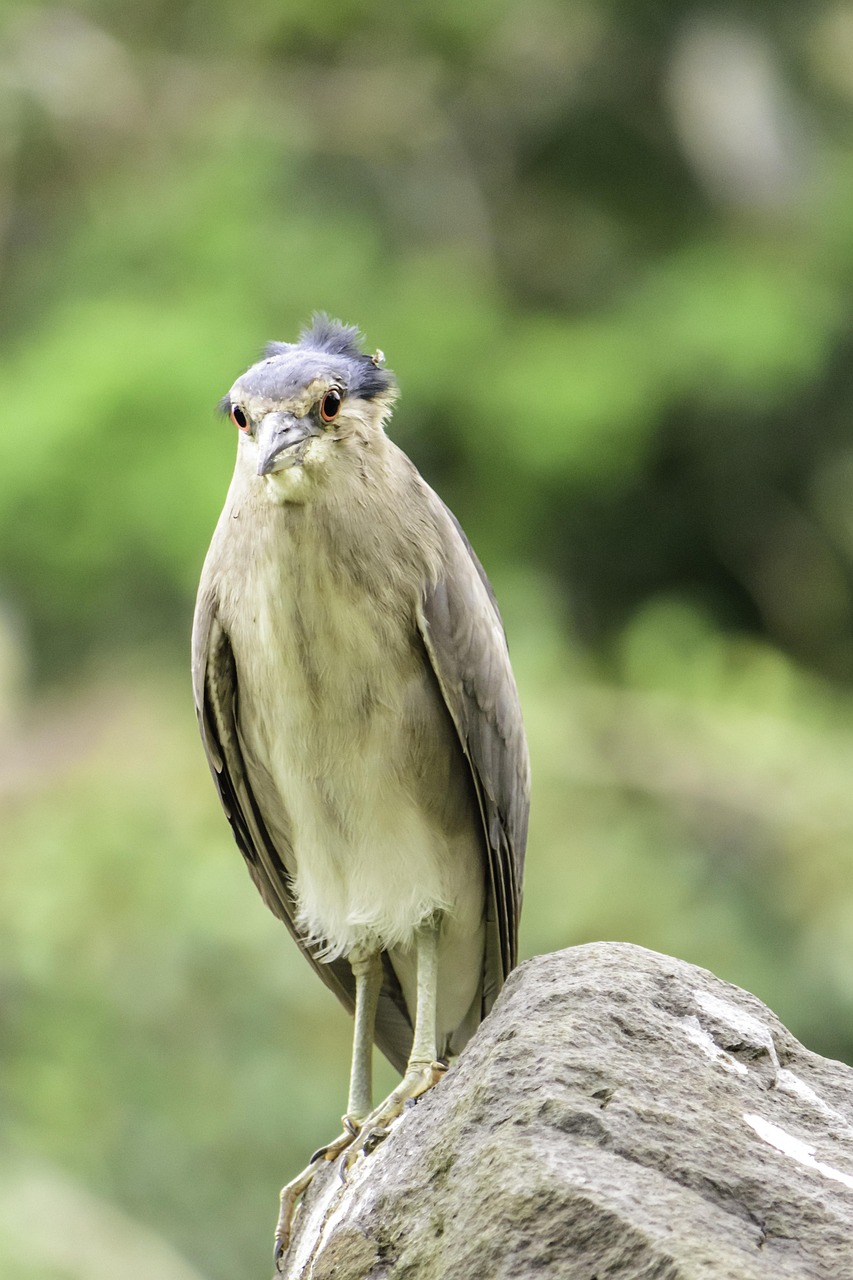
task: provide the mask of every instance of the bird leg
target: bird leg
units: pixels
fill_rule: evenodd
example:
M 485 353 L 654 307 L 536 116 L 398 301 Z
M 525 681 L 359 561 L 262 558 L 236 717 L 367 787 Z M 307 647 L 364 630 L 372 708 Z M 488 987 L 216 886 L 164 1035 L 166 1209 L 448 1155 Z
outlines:
M 437 1061 L 436 1024 L 438 973 L 438 943 L 440 919 L 436 918 L 418 929 L 416 935 L 417 977 L 417 1002 L 413 1043 L 404 1078 L 388 1097 L 364 1119 L 357 1137 L 346 1149 L 341 1165 L 341 1176 L 345 1175 L 360 1153 L 368 1154 L 387 1134 L 389 1126 L 402 1112 L 408 1102 L 417 1098 L 437 1083 L 446 1070 L 446 1064 Z
M 290 1240 L 293 1219 L 298 1202 L 312 1181 L 322 1163 L 334 1160 L 359 1136 L 362 1126 L 372 1107 L 372 1055 L 375 1019 L 383 975 L 380 952 L 359 950 L 348 956 L 355 981 L 355 1013 L 353 1049 L 347 1111 L 342 1120 L 344 1132 L 327 1145 L 315 1152 L 305 1169 L 285 1186 L 280 1193 L 280 1211 L 275 1233 L 274 1262 L 278 1271 Z
M 383 978 L 381 957 L 379 951 L 353 953 L 349 958 L 356 985 L 355 1023 L 347 1113 L 343 1124 L 355 1134 L 373 1108 L 372 1077 L 372 1061 L 376 1012 Z

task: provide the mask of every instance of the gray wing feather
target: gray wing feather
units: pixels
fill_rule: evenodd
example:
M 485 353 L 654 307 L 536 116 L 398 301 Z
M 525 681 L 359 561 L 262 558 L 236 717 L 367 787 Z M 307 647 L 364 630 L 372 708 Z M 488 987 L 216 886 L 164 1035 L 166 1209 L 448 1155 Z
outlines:
M 238 731 L 239 697 L 236 668 L 230 642 L 218 618 L 214 592 L 200 592 L 193 632 L 193 681 L 195 702 L 203 744 L 224 811 L 252 878 L 267 906 L 285 925 L 315 971 L 351 1014 L 355 1008 L 354 983 L 349 963 L 342 958 L 328 963 L 319 961 L 296 925 L 296 908 L 282 854 L 273 841 L 258 806 L 240 746 Z M 412 1043 L 412 1028 L 399 983 L 389 963 L 385 963 L 383 986 L 377 1011 L 375 1041 L 384 1054 L 401 1073 L 405 1070 Z
M 421 634 L 440 687 L 453 720 L 474 781 L 483 822 L 487 894 L 487 929 L 483 1005 L 485 1014 L 517 958 L 517 939 L 529 808 L 530 768 L 520 706 L 496 599 L 485 573 L 456 519 L 430 489 L 434 519 L 442 532 L 443 570 L 437 581 L 426 588 L 419 617 Z

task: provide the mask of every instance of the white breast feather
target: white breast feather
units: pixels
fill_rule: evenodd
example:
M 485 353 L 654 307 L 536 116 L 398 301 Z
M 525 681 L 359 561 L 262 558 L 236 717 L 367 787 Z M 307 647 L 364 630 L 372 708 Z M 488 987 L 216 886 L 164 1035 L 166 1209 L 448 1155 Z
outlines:
M 394 627 L 367 596 L 349 600 L 323 572 L 321 556 L 295 599 L 285 555 L 278 555 L 274 567 L 268 561 L 243 579 L 232 639 L 238 670 L 242 732 L 251 734 L 245 745 L 248 756 L 261 762 L 274 782 L 287 810 L 293 846 L 292 874 L 300 927 L 325 946 L 324 957 L 331 959 L 364 945 L 408 950 L 418 925 L 436 912 L 445 913 L 445 949 L 449 952 L 467 942 L 481 948 L 484 893 L 479 833 L 470 829 L 449 838 L 426 816 L 393 767 L 404 756 L 403 709 L 408 663 L 410 679 L 417 679 L 421 657 L 414 652 L 398 621 Z M 322 685 L 322 699 L 317 700 L 299 654 L 300 634 Z M 471 1000 L 475 988 L 467 980 L 457 1002 Z M 372 692 L 370 716 L 365 715 L 362 699 L 366 688 Z M 467 966 L 475 984 L 479 976 L 477 964 Z M 278 590 L 269 590 L 277 572 Z

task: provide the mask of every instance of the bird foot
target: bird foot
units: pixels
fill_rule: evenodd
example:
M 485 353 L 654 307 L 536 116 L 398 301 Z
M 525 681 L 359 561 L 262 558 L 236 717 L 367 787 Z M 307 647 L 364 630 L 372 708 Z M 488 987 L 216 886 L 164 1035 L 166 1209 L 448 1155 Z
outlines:
M 312 1182 L 322 1163 L 333 1161 L 359 1136 L 363 1124 L 356 1118 L 345 1114 L 342 1120 L 344 1132 L 328 1144 L 315 1151 L 304 1170 L 283 1187 L 280 1194 L 280 1210 L 275 1232 L 274 1251 L 274 1262 L 277 1273 L 282 1270 L 282 1264 L 291 1239 L 293 1222 L 299 1201 Z
M 404 1078 L 386 1099 L 366 1117 L 357 1135 L 344 1151 L 339 1166 L 339 1173 L 342 1181 L 346 1181 L 346 1175 L 360 1155 L 368 1156 L 387 1136 L 393 1124 L 408 1106 L 438 1083 L 447 1070 L 447 1063 L 433 1062 L 410 1063 Z
M 341 1158 L 338 1170 L 342 1183 L 359 1155 L 367 1156 L 382 1142 L 406 1107 L 438 1083 L 447 1070 L 447 1063 L 433 1061 L 410 1064 L 402 1081 L 383 1102 L 361 1121 L 347 1114 L 342 1120 L 344 1132 L 327 1145 L 317 1150 L 304 1170 L 282 1188 L 280 1195 L 280 1210 L 275 1233 L 274 1260 L 276 1271 L 280 1272 L 291 1239 L 293 1222 L 299 1201 L 309 1187 L 322 1163 Z

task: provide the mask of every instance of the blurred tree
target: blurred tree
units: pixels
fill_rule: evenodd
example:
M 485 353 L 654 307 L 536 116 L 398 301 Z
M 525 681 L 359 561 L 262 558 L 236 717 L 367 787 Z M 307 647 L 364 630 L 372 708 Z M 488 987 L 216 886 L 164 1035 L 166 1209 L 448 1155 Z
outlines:
M 405 395 L 398 431 L 454 500 L 466 502 L 474 535 L 494 561 L 535 562 L 561 579 L 576 625 L 591 644 L 606 646 L 644 598 L 686 587 L 712 609 L 722 625 L 760 631 L 819 669 L 850 678 L 850 548 L 825 497 L 849 455 L 848 288 L 853 253 L 846 107 L 853 77 L 831 37 L 844 8 L 738 5 L 509 3 L 429 6 L 414 15 L 390 5 L 341 4 L 230 6 L 163 5 L 5 6 L 1 110 L 6 122 L 2 268 L 7 303 L 0 366 L 9 418 L 0 473 L 0 584 L 29 623 L 41 661 L 60 667 L 86 647 L 183 626 L 197 562 L 226 471 L 230 442 L 205 431 L 205 408 L 269 335 L 286 336 L 317 306 L 362 322 L 398 370 Z

